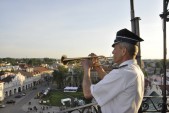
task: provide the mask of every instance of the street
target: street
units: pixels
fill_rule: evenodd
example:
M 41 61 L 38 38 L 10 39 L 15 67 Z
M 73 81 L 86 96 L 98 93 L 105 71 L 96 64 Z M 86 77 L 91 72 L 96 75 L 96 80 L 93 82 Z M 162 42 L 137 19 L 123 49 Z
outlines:
M 58 107 L 50 107 L 41 105 L 38 103 L 39 99 L 34 99 L 34 98 L 38 92 L 39 92 L 46 89 L 47 87 L 48 89 L 48 87 L 44 85 L 40 85 L 36 87 L 38 88 L 33 90 L 31 89 L 26 91 L 26 95 L 21 97 L 22 98 L 15 98 L 15 97 L 17 94 L 11 96 L 4 100 L 5 108 L 0 108 L 0 113 L 28 113 L 28 112 L 29 111 L 29 113 L 36 113 L 36 112 L 39 113 L 43 111 L 43 113 L 54 113 L 58 111 Z M 14 104 L 6 104 L 7 99 L 8 100 L 15 100 L 16 103 Z M 34 111 L 33 108 L 34 107 L 36 106 L 37 110 L 38 111 Z M 28 108 L 32 108 L 32 110 L 29 110 L 28 109 Z M 28 103 L 30 102 L 31 104 Z

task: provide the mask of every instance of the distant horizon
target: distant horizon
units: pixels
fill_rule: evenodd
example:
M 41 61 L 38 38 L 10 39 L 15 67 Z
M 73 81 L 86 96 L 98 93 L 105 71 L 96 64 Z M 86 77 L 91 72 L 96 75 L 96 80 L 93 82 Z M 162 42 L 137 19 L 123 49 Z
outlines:
M 8 57 L 4 57 L 6 58 L 19 59 L 42 59 L 46 58 L 59 60 L 62 58 L 56 58 L 44 57 L 40 57 L 39 58 L 37 57 L 38 58 L 34 57 L 30 58 L 32 57 L 27 58 L 29 57 L 25 58 L 27 57 L 23 58 L 25 57 L 21 58 L 16 58 Z M 153 58 L 155 59 L 140 59 L 143 60 L 163 60 L 163 58 L 161 59 L 157 59 Z M 78 58 L 76 57 L 69 57 L 72 58 Z M 0 59 L 4 59 L 2 58 L 0 58 Z M 168 60 L 169 60 L 169 59 L 165 59 Z M 82 57 L 83 57 L 83 56 L 82 55 Z M 85 56 L 84 55 L 84 57 L 85 57 Z

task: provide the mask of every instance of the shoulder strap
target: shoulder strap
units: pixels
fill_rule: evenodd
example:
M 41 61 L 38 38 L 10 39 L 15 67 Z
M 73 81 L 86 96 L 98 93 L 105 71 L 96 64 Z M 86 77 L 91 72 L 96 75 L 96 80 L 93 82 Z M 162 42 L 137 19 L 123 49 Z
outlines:
M 124 65 L 117 67 L 112 68 L 114 69 L 118 69 L 128 66 L 128 64 Z

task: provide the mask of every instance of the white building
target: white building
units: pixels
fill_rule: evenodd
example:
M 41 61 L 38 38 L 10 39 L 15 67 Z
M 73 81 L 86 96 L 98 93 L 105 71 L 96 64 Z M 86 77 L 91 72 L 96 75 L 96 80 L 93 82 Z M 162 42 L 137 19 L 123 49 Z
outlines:
M 10 96 L 19 92 L 21 92 L 33 87 L 39 84 L 40 84 L 41 81 L 45 79 L 42 78 L 45 77 L 47 75 L 51 75 L 52 72 L 54 72 L 43 67 L 37 67 L 32 71 L 31 72 L 29 68 L 29 72 L 25 71 L 18 70 L 12 73 L 5 73 L 5 74 L 0 76 L 0 101 L 2 101 L 9 96 Z
M 0 81 L 0 101 L 3 101 L 4 99 L 4 92 L 3 94 L 4 87 L 4 83 Z

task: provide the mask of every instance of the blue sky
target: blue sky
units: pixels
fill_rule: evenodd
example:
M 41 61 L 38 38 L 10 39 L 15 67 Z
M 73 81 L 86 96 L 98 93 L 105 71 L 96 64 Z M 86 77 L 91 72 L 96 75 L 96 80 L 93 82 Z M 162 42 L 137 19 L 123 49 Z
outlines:
M 117 31 L 124 28 L 131 30 L 130 4 L 130 0 L 0 0 L 0 12 L 1 16 L 0 21 L 0 38 L 1 42 L 0 51 L 0 58 L 8 57 L 17 58 L 42 58 L 46 57 L 51 58 L 61 58 L 61 56 L 66 54 L 69 57 L 84 57 L 93 52 L 97 54 L 97 55 L 112 56 L 112 52 L 113 48 L 111 46 L 115 38 Z M 134 2 L 135 16 L 141 18 L 140 23 L 140 35 L 145 41 L 141 43 L 141 53 L 142 59 L 163 59 L 163 42 L 162 25 L 162 21 L 159 15 L 163 10 L 163 2 L 160 0 L 135 0 Z M 168 51 L 169 54 L 169 48 Z

